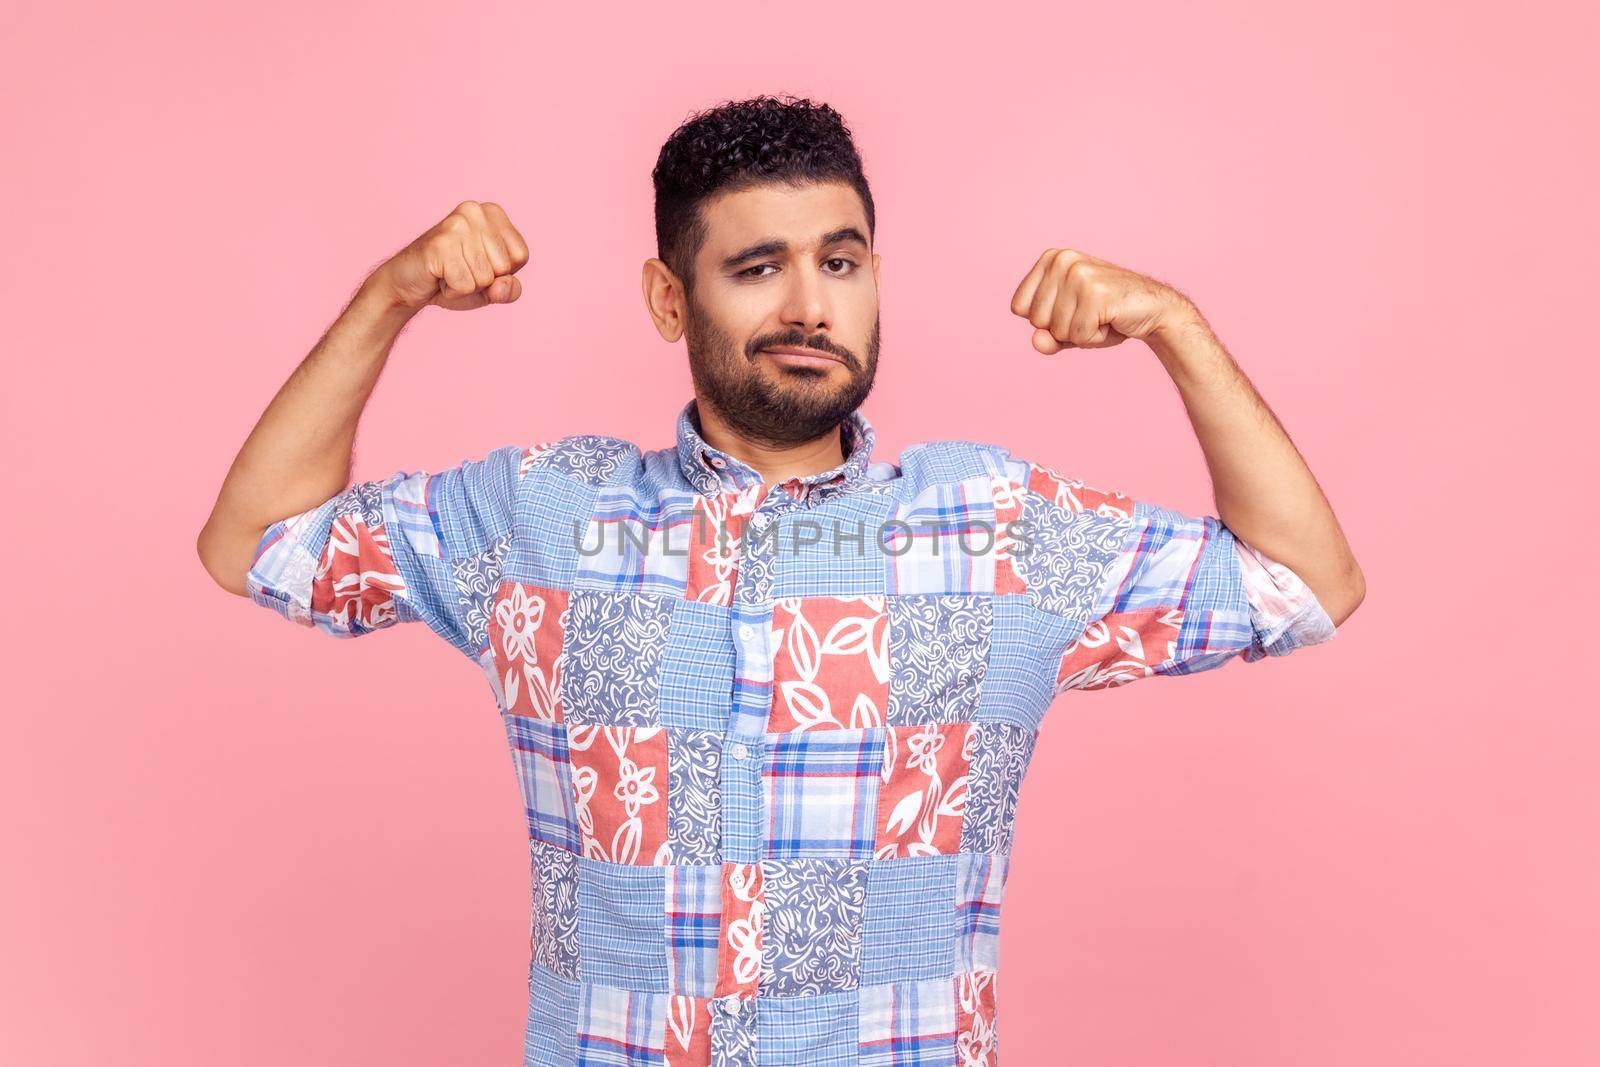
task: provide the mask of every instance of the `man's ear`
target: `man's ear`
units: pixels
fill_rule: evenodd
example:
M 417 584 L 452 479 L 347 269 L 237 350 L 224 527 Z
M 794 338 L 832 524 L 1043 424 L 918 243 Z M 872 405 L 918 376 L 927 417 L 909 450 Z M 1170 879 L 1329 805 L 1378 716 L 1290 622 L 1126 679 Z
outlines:
M 684 306 L 682 285 L 670 267 L 662 260 L 652 257 L 643 263 L 641 285 L 647 311 L 661 336 L 670 343 L 674 343 L 682 336 L 684 329 Z
M 874 276 L 875 288 L 881 289 L 881 254 L 873 253 L 872 258 L 872 264 Z

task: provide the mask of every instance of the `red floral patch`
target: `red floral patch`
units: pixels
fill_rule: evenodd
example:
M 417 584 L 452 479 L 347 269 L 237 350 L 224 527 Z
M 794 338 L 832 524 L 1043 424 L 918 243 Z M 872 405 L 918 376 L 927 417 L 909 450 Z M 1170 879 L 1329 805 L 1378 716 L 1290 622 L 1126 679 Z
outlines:
M 1117 686 L 1151 675 L 1156 668 L 1176 655 L 1184 613 L 1177 607 L 1160 607 L 1108 614 L 1090 624 L 1075 642 L 1065 650 L 1059 666 L 1055 688 L 1057 692 L 1069 689 L 1095 690 Z
M 668 740 L 664 727 L 581 726 L 568 724 L 567 731 L 575 803 L 584 856 L 612 862 L 649 865 L 669 862 L 667 831 Z
M 1081 480 L 1068 477 L 1049 467 L 1035 464 L 1030 470 L 1029 487 L 1055 503 L 1072 511 L 1094 511 L 1103 514 L 1132 517 L 1135 502 L 1123 493 L 1114 490 L 1108 491 L 1085 485 Z
M 885 859 L 955 853 L 960 850 L 973 738 L 970 721 L 890 728 L 886 736 L 873 859 Z
M 772 624 L 773 656 L 773 698 L 767 729 L 775 733 L 813 729 L 857 729 L 884 725 L 889 689 L 889 627 L 883 594 L 840 598 L 791 598 L 775 601 Z
M 560 691 L 560 676 L 569 591 L 508 581 L 501 586 L 490 615 L 488 633 L 503 705 L 509 713 L 555 722 L 564 721 Z
M 359 513 L 346 513 L 334 519 L 311 588 L 311 610 L 332 616 L 348 629 L 357 626 L 371 631 L 397 622 L 395 596 L 405 594 L 406 587 L 391 552 L 386 528 L 382 523 L 369 527 Z

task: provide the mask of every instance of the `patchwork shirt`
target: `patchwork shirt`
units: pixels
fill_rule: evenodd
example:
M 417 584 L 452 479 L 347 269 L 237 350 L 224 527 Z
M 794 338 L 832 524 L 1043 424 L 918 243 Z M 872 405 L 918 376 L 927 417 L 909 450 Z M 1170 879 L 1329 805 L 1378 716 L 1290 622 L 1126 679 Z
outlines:
M 1057 696 L 1280 655 L 1334 637 L 1334 625 L 1302 580 L 1209 516 L 1190 516 L 1084 482 L 990 443 L 952 439 L 910 446 L 893 462 L 873 458 L 874 429 L 858 410 L 842 426 L 843 464 L 776 484 L 703 439 L 694 399 L 678 412 L 675 445 L 650 452 L 617 437 L 587 434 L 502 448 L 437 473 L 418 470 L 359 484 L 264 531 L 248 578 L 251 599 L 297 623 L 346 638 L 420 620 L 483 672 L 503 725 L 527 819 L 532 893 L 526 1065 L 974 1065 L 998 1063 L 998 938 L 1018 797 L 1046 712 Z

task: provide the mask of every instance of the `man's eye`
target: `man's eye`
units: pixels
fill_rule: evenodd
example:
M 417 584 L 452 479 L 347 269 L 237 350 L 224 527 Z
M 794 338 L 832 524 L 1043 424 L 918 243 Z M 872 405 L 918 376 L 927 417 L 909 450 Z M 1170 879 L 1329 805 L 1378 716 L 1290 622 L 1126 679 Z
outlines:
M 738 272 L 739 276 L 755 278 L 766 276 L 755 273 L 769 267 L 775 267 L 775 264 L 766 263 L 747 268 Z M 843 257 L 834 257 L 823 262 L 827 264 L 841 263 L 852 269 L 857 265 L 852 261 Z M 851 273 L 848 268 L 832 272 L 841 275 Z

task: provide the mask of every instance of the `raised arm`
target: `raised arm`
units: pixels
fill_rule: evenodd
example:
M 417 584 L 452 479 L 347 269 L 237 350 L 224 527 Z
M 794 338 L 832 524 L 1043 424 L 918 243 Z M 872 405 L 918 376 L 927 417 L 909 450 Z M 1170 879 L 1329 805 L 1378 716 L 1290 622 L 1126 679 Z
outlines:
M 1311 589 L 1335 625 L 1343 624 L 1365 597 L 1365 579 L 1329 502 L 1283 426 L 1193 305 L 1189 307 L 1146 339 L 1178 388 L 1210 472 L 1218 516 L 1231 532 L 1265 555 L 1287 567 Z
M 397 337 L 414 315 L 431 304 L 457 311 L 515 301 L 522 291 L 515 273 L 529 261 L 528 246 L 497 203 L 466 201 L 377 269 L 362 284 L 342 313 L 274 396 L 234 459 L 209 517 L 197 537 L 197 550 L 204 567 L 220 587 L 241 596 L 249 596 L 246 579 L 263 533 L 274 523 L 317 506 L 343 491 L 349 482 L 356 426 Z
M 1282 426 L 1218 340 L 1194 304 L 1170 286 L 1072 249 L 1050 249 L 1041 257 L 1013 294 L 1012 311 L 1035 325 L 1034 347 L 1047 355 L 1067 349 L 1112 347 L 1131 337 L 1145 340 L 1178 387 L 1208 464 L 1220 519 L 1230 532 L 1291 571 L 1310 588 L 1336 626 L 1354 612 L 1366 594 L 1363 574 L 1319 485 Z

